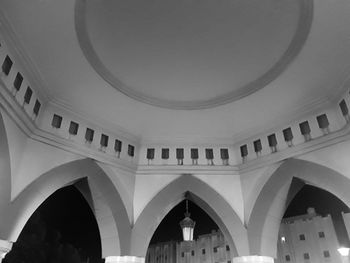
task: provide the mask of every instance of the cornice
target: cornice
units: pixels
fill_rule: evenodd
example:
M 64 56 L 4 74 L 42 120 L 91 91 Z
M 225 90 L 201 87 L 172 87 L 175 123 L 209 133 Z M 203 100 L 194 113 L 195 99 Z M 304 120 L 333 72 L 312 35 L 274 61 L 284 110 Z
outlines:
M 155 106 L 165 108 L 177 110 L 195 110 L 212 108 L 238 100 L 249 95 L 266 86 L 279 76 L 289 65 L 299 53 L 304 45 L 308 36 L 311 26 L 313 18 L 313 0 L 299 0 L 300 15 L 296 31 L 287 49 L 278 61 L 265 73 L 257 79 L 238 89 L 208 100 L 180 101 L 157 98 L 136 90 L 122 82 L 115 76 L 111 72 L 103 63 L 94 49 L 89 36 L 86 26 L 86 1 L 82 0 L 76 0 L 75 11 L 75 25 L 78 41 L 83 53 L 90 64 L 101 77 L 114 88 L 129 97 L 141 102 Z

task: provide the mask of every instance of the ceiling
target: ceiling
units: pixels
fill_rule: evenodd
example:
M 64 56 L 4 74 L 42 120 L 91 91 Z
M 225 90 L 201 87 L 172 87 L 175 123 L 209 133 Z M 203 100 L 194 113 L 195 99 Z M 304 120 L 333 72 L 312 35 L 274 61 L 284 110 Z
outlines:
M 342 84 L 348 76 L 350 67 L 350 6 L 348 0 L 249 0 L 146 0 L 91 1 L 85 0 L 34 0 L 29 3 L 21 0 L 0 0 L 1 19 L 6 22 L 18 46 L 29 58 L 36 78 L 40 80 L 42 88 L 41 92 L 47 94 L 49 101 L 67 108 L 93 121 L 97 121 L 111 127 L 121 127 L 144 140 L 173 140 L 240 139 L 294 119 L 315 107 L 322 105 L 343 89 Z

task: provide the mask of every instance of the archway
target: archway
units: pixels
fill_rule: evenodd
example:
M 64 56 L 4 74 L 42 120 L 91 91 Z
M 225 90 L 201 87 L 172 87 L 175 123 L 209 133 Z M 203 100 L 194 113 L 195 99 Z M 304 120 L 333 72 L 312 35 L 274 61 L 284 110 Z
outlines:
M 52 262 L 101 262 L 101 241 L 97 223 L 93 212 L 83 196 L 75 186 L 71 185 L 62 188 L 56 191 L 45 200 L 36 210 L 31 216 L 21 232 L 11 251 L 5 257 L 4 262 Z
M 132 231 L 131 253 L 134 255 L 145 257 L 150 240 L 159 224 L 170 210 L 176 205 L 184 199 L 184 193 L 189 192 L 192 200 L 200 207 L 212 218 L 222 231 L 226 239 L 229 243 L 234 255 L 247 255 L 248 251 L 248 243 L 246 230 L 238 216 L 229 204 L 212 188 L 202 181 L 190 175 L 183 175 L 161 190 L 146 206 L 137 220 Z
M 324 166 L 309 162 L 295 159 L 289 159 L 282 164 L 274 173 L 263 187 L 255 203 L 248 225 L 248 234 L 251 254 L 264 255 L 276 257 L 277 252 L 276 248 L 279 226 L 287 205 L 298 191 L 299 186 L 289 192 L 293 177 L 307 183 L 316 186 L 333 194 L 349 206 L 350 202 L 350 194 L 347 189 L 350 189 L 350 180 L 337 172 Z
M 121 198 L 118 192 L 109 178 L 93 160 L 89 159 L 85 159 L 68 163 L 55 168 L 42 175 L 25 189 L 11 204 L 8 209 L 7 218 L 7 230 L 6 235 L 9 240 L 15 241 L 29 218 L 44 200 L 57 190 L 65 186 L 73 184 L 84 178 L 88 179 L 85 185 L 78 182 L 77 186 L 90 205 L 95 215 L 99 228 L 102 246 L 102 256 L 119 255 L 128 254 L 130 241 L 130 225 L 127 213 Z

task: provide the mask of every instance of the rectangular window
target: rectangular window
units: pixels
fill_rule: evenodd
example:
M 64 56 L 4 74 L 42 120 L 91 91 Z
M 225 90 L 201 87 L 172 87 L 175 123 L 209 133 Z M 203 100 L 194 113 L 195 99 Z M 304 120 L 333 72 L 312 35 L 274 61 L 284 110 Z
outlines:
M 129 144 L 128 147 L 128 154 L 130 157 L 134 157 L 134 156 L 135 147 L 134 146 Z
M 241 146 L 240 147 L 241 157 L 243 158 L 247 156 L 248 156 L 248 148 L 246 144 Z
M 300 234 L 299 236 L 299 240 L 303 240 L 301 241 L 305 240 L 305 235 L 304 234 Z
M 120 140 L 116 139 L 115 140 L 114 149 L 115 151 L 120 153 L 122 149 L 122 142 Z
M 230 249 L 229 245 L 226 245 L 226 251 L 230 251 Z
M 213 249 L 214 253 L 217 253 L 217 247 L 214 247 Z
M 55 114 L 53 115 L 52 124 L 51 123 L 52 127 L 56 128 L 60 128 L 62 123 L 62 117 L 58 115 Z
M 206 252 L 204 248 L 202 250 L 202 255 L 205 255 Z
M 176 159 L 183 159 L 184 157 L 184 149 L 182 148 L 177 148 L 176 151 Z
M 162 148 L 161 158 L 164 160 L 170 159 L 169 158 L 169 148 Z
M 30 101 L 33 93 L 32 89 L 29 87 L 28 86 L 24 96 L 24 103 L 29 104 Z
M 262 151 L 262 147 L 261 140 L 259 139 L 253 142 L 254 146 L 254 150 L 256 153 L 260 153 Z
M 90 143 L 93 141 L 94 135 L 94 130 L 93 130 L 89 128 L 86 129 L 85 137 L 86 141 Z
M 229 158 L 229 153 L 227 148 L 224 148 L 220 149 L 220 156 L 222 160 L 228 160 Z
M 349 111 L 345 100 L 343 99 L 339 104 L 339 106 L 342 112 L 343 116 L 344 116 L 348 115 Z
M 285 259 L 286 261 L 290 261 L 290 255 L 285 255 Z
M 9 56 L 6 56 L 6 57 L 2 65 L 2 72 L 7 76 L 9 74 L 12 67 L 13 63 Z
M 147 151 L 147 159 L 149 160 L 153 160 L 154 158 L 155 153 L 155 149 L 153 148 L 148 148 Z
M 196 148 L 191 148 L 190 152 L 191 150 L 191 159 L 196 160 L 199 158 L 198 149 Z
M 194 250 L 191 251 L 191 256 L 194 256 L 195 254 Z
M 308 253 L 304 253 L 303 256 L 305 260 L 309 260 L 310 258 L 310 257 Z
M 23 75 L 22 77 L 21 73 L 18 72 L 15 79 L 13 84 L 16 91 L 19 91 L 22 83 L 23 81 Z
M 330 256 L 330 252 L 327 250 L 326 250 L 322 252 L 324 253 L 323 254 L 325 258 L 329 258 Z
M 318 232 L 319 238 L 325 238 L 325 234 L 322 230 L 321 232 Z
M 329 126 L 329 122 L 326 114 L 321 114 L 323 115 L 320 115 L 316 117 L 318 125 L 320 129 L 324 129 L 328 127 Z
M 37 117 L 38 115 L 41 107 L 41 103 L 37 100 L 36 100 L 33 110 L 34 113 Z
M 184 257 L 184 252 L 182 252 L 181 255 L 181 257 Z
M 213 151 L 214 150 L 210 148 L 206 148 L 205 151 L 206 155 L 206 159 L 209 160 L 213 160 L 214 158 Z
M 101 147 L 106 147 L 108 146 L 108 142 L 109 138 L 107 135 L 103 134 L 101 134 L 101 136 L 100 143 Z
M 293 135 L 292 130 L 290 127 L 283 130 L 283 132 L 284 138 L 286 142 L 289 142 L 293 140 Z
M 77 135 L 79 126 L 79 124 L 73 121 L 71 121 L 70 124 L 69 129 L 69 133 L 72 135 Z

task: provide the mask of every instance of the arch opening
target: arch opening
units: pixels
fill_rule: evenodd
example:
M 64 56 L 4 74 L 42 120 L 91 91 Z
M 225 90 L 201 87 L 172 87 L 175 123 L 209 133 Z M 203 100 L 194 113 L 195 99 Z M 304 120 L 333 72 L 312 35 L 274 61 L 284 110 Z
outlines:
M 12 249 L 6 256 L 4 260 L 5 263 L 20 262 L 73 262 L 77 263 L 84 262 L 102 262 L 101 255 L 101 241 L 97 222 L 88 202 L 80 192 L 73 184 L 59 189 L 49 196 L 34 212 L 26 223 Z

